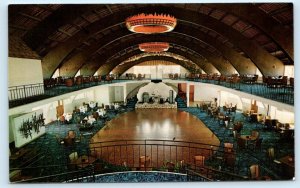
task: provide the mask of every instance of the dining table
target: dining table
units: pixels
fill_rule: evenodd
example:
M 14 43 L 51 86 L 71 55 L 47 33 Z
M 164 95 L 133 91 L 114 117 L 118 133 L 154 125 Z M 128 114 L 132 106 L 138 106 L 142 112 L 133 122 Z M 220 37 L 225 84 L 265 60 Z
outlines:
M 85 106 L 80 106 L 79 109 L 81 113 L 85 113 L 87 111 L 87 107 Z
M 93 109 L 94 108 L 96 107 L 96 103 L 94 101 L 90 101 L 89 103 L 89 107 Z
M 258 137 L 254 137 L 250 135 L 241 135 L 240 138 L 244 140 L 245 140 L 246 145 L 246 149 L 247 148 L 250 142 L 254 142 L 257 138 Z
M 70 113 L 67 113 L 63 114 L 64 117 L 67 122 L 69 122 L 72 118 L 72 114 Z

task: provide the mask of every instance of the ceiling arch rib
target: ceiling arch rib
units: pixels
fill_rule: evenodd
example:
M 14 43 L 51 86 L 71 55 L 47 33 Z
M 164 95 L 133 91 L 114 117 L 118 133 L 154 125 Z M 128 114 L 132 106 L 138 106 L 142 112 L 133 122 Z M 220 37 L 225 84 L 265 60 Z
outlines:
M 92 5 L 94 6 L 89 5 L 77 4 L 79 5 L 74 4 L 71 6 L 63 6 L 59 8 L 51 14 L 51 15 L 41 22 L 35 27 L 30 31 L 26 33 L 23 39 L 27 44 L 29 46 L 34 50 L 36 50 L 39 46 L 41 42 L 42 41 L 46 41 L 48 37 L 49 36 L 53 33 L 60 27 L 70 23 L 74 20 L 74 18 L 78 17 L 82 15 L 87 11 L 91 11 L 98 8 L 104 7 L 104 5 Z
M 167 60 L 175 63 L 180 65 L 189 70 L 190 71 L 191 69 L 187 66 L 183 66 L 184 65 L 183 62 L 180 61 L 175 59 L 175 58 L 170 57 L 158 56 L 151 56 L 147 57 L 143 57 L 138 60 L 132 62 L 142 62 L 141 60 L 160 60 Z M 105 64 L 99 68 L 98 73 L 98 75 L 105 75 L 109 74 L 112 70 L 119 66 L 119 61 L 117 60 L 115 60 L 109 63 L 110 64 Z M 121 65 L 123 68 L 126 67 L 131 67 L 132 63 L 131 62 Z
M 172 38 L 169 33 L 168 35 L 151 35 L 147 37 L 142 36 L 136 37 L 125 37 L 128 39 L 122 39 L 122 42 L 114 42 L 115 46 L 111 45 L 109 50 L 108 48 L 100 54 L 97 54 L 97 57 L 93 57 L 92 61 L 88 63 L 90 65 L 94 63 L 98 65 L 104 64 L 109 57 L 118 52 L 129 47 L 140 43 L 147 42 L 151 42 L 155 41 L 162 42 L 167 42 L 177 44 L 179 44 L 183 46 L 187 46 L 191 49 L 197 52 L 207 58 L 207 60 L 211 62 L 220 72 L 220 73 L 225 75 L 234 73 L 236 71 L 235 70 L 230 63 L 221 57 L 217 57 L 212 53 L 202 48 L 199 48 L 199 45 L 192 43 L 188 40 L 177 37 L 175 37 L 180 35 L 176 34 Z M 85 67 L 88 69 L 91 67 L 87 66 Z M 96 60 L 101 59 L 101 62 L 100 62 Z M 76 71 L 75 69 L 74 72 Z
M 260 28 L 263 32 L 271 37 L 282 49 L 288 56 L 291 61 L 294 61 L 293 36 L 293 31 L 289 28 L 283 26 L 285 25 L 279 24 L 276 20 L 272 18 L 257 7 L 257 3 L 255 6 L 251 4 L 240 3 L 236 4 L 237 3 L 231 3 L 229 7 L 228 4 L 206 4 L 206 6 L 222 10 L 230 13 L 250 22 Z M 291 6 L 291 11 L 292 9 L 293 3 L 288 3 L 287 6 Z
M 161 57 L 166 57 L 174 59 L 180 63 L 180 65 L 190 71 L 196 71 L 198 72 L 203 71 L 199 66 L 198 64 L 193 62 L 185 57 L 174 53 L 168 52 L 163 52 L 159 53 L 142 53 L 135 56 L 131 57 L 120 63 L 115 67 L 111 67 L 111 71 L 110 69 L 108 73 L 111 73 L 109 72 L 118 73 L 118 70 L 123 67 L 131 66 L 131 63 L 135 61 L 139 60 L 146 57 L 155 57 L 155 59 L 159 59 Z M 108 65 L 111 63 L 107 63 Z M 107 73 L 103 73 L 103 74 L 107 74 Z M 101 71 L 101 70 L 102 69 L 98 70 Z
M 188 37 L 188 36 L 177 33 L 170 33 L 161 35 L 157 35 L 153 36 L 153 35 L 147 37 L 147 38 L 148 39 L 142 39 L 146 37 L 141 37 L 140 39 L 136 37 L 132 39 L 127 40 L 127 36 L 123 41 L 125 43 L 132 42 L 134 43 L 137 39 L 136 43 L 142 43 L 146 40 L 146 42 L 150 42 L 156 40 L 162 42 L 167 42 L 175 44 L 180 44 L 178 45 L 184 46 L 200 54 L 204 57 L 216 67 L 221 74 L 228 75 L 235 73 L 235 68 L 226 60 L 223 57 L 219 56 L 215 56 L 215 54 L 204 48 L 200 47 L 200 42 Z
M 244 50 L 247 55 L 251 58 L 256 65 L 259 65 L 261 71 L 264 75 L 277 74 L 282 74 L 283 70 L 283 64 L 279 60 L 275 58 L 263 49 L 257 44 L 247 39 L 242 35 L 233 29 L 226 25 L 214 19 L 207 16 L 201 15 L 200 18 L 198 13 L 185 11 L 181 8 L 169 7 L 164 7 L 155 5 L 150 7 L 133 9 L 134 11 L 127 12 L 123 11 L 119 14 L 114 14 L 110 17 L 113 18 L 110 23 L 115 23 L 114 21 L 124 17 L 118 16 L 123 14 L 124 16 L 134 14 L 137 12 L 151 12 L 159 10 L 165 13 L 170 13 L 176 17 L 180 19 L 187 20 L 204 26 L 217 32 L 225 35 L 229 40 L 233 41 L 234 44 L 238 44 L 239 47 Z M 82 32 L 78 32 L 78 34 L 73 36 L 77 39 L 74 41 L 86 39 L 88 35 L 82 36 Z M 93 26 L 95 30 L 95 23 L 100 24 L 100 21 L 92 24 L 89 28 Z M 47 58 L 45 58 L 45 64 L 51 64 L 47 62 Z M 92 34 L 91 30 L 87 29 L 89 32 L 89 34 Z M 78 39 L 79 33 L 81 33 L 81 35 Z M 71 48 L 77 45 L 73 44 Z M 74 39 L 72 36 L 66 43 L 72 38 Z M 56 69 L 52 67 L 53 71 Z M 106 22 L 102 20 L 104 23 Z
M 123 30 L 116 32 L 113 33 L 115 34 L 110 36 L 113 38 L 108 39 L 107 38 L 94 45 L 92 45 L 87 49 L 77 54 L 64 63 L 60 69 L 62 75 L 65 75 L 65 73 L 69 73 L 71 69 L 75 70 L 70 73 L 70 74 L 65 76 L 70 76 L 80 68 L 84 63 L 88 61 L 90 54 L 95 54 L 96 50 L 100 51 L 111 44 L 115 41 L 120 40 L 127 37 L 127 36 L 131 36 L 135 34 L 129 33 L 123 29 Z M 254 74 L 256 69 L 256 68 L 252 62 L 252 64 L 244 58 L 239 54 L 237 53 L 231 52 L 232 50 L 231 49 L 227 50 L 235 55 L 236 56 L 230 57 L 228 55 L 227 59 L 232 59 L 232 61 L 235 57 L 239 57 L 241 58 L 237 58 L 238 62 L 234 60 L 236 62 L 234 65 L 235 68 L 238 67 L 237 71 L 241 74 Z M 189 34 L 195 33 L 198 32 L 194 29 L 189 32 Z M 203 37 L 199 39 L 205 39 L 205 42 L 211 42 L 207 40 L 205 36 L 201 36 Z M 184 26 L 181 30 L 184 31 L 189 29 L 185 27 Z M 216 45 L 223 46 L 221 43 L 216 43 Z M 225 47 L 217 47 L 220 49 L 225 49 Z M 182 35 L 184 34 L 178 33 L 174 33 L 178 35 Z M 101 46 L 99 50 L 98 45 Z M 244 68 L 248 66 L 248 69 Z M 127 33 L 129 35 L 124 35 Z M 222 61 L 225 61 L 222 59 L 221 57 Z M 239 64 L 243 64 L 242 66 Z M 242 70 L 245 69 L 246 71 Z M 226 63 L 228 63 L 227 60 Z M 143 36 L 145 35 L 140 35 Z M 110 43 L 105 43 L 108 42 Z M 218 58 L 213 58 L 216 59 Z
M 134 66 L 147 61 L 158 60 L 166 61 L 174 63 L 181 66 L 190 71 L 192 70 L 189 67 L 185 66 L 185 64 L 181 61 L 171 57 L 161 56 L 149 56 L 147 57 L 143 57 L 137 60 L 133 61 L 130 62 L 123 65 L 118 66 L 116 67 L 112 70 L 113 74 L 117 74 L 121 75 L 122 74 L 130 68 Z
M 113 68 L 117 66 L 123 61 L 133 56 L 132 54 L 136 55 L 141 53 L 139 49 L 134 50 L 136 51 L 132 51 L 123 55 L 118 58 L 114 59 L 111 61 L 99 66 L 100 65 L 92 64 L 86 64 L 80 71 L 86 73 L 86 75 L 93 75 L 98 69 L 98 75 L 104 75 L 110 72 Z M 195 54 L 187 53 L 187 51 L 183 51 L 182 49 L 176 48 L 170 48 L 168 51 L 185 57 L 190 60 L 196 64 L 205 72 L 209 74 L 220 73 L 216 67 L 212 64 L 206 60 L 206 61 L 200 58 L 198 57 L 200 56 L 195 56 Z
M 82 66 L 82 64 L 86 62 L 90 56 L 90 54 L 94 54 L 98 47 L 99 45 L 102 48 L 97 50 L 100 51 L 113 42 L 119 39 L 124 38 L 128 35 L 132 35 L 134 34 L 130 33 L 125 29 L 121 29 L 118 31 L 114 31 L 114 35 L 110 35 L 102 40 L 90 46 L 86 49 L 80 52 L 65 62 L 61 69 L 62 74 L 63 73 L 65 69 L 66 71 L 65 72 L 69 71 L 71 66 L 75 68 L 73 69 L 80 69 L 78 68 Z M 256 69 L 256 68 L 253 63 L 236 52 L 235 53 L 232 49 L 228 49 L 226 50 L 230 52 L 225 53 L 226 57 L 229 61 L 231 60 L 235 62 L 234 66 L 240 74 L 254 74 Z M 217 47 L 217 48 L 222 50 L 226 49 L 223 44 L 210 37 L 205 36 L 200 32 L 199 36 L 197 34 L 196 38 L 200 36 L 202 37 L 198 39 L 201 41 L 201 40 L 207 43 L 212 43 L 215 45 L 212 47 Z M 185 31 L 189 31 L 188 34 L 199 33 L 196 29 L 191 29 L 187 27 L 181 26 L 179 26 L 179 30 L 183 32 Z M 249 67 L 246 70 L 245 67 Z M 180 34 L 182 33 L 177 33 Z M 212 40 L 207 40 L 210 39 Z M 215 43 L 213 42 L 216 41 Z
M 198 31 L 194 28 L 188 27 L 185 25 L 181 25 L 180 27 L 176 28 L 176 32 L 183 33 L 190 35 L 204 42 L 209 44 L 215 48 L 230 62 L 241 75 L 248 74 L 255 74 L 256 72 L 256 65 L 248 58 L 246 58 L 236 51 L 222 43 L 218 40 L 217 39 Z
M 98 51 L 100 46 L 101 47 L 103 48 L 106 46 L 112 43 L 116 40 L 119 40 L 125 36 L 128 36 L 135 35 L 134 33 L 130 33 L 128 30 L 124 29 L 117 32 L 114 32 L 113 36 L 108 36 L 103 38 L 103 40 L 98 41 L 91 45 L 85 49 L 79 52 L 67 60 L 62 63 L 60 68 L 61 72 L 62 76 L 63 75 L 67 74 L 69 70 L 79 69 L 82 65 L 88 61 L 90 57 Z M 72 75 L 72 74 L 73 73 L 69 74 Z

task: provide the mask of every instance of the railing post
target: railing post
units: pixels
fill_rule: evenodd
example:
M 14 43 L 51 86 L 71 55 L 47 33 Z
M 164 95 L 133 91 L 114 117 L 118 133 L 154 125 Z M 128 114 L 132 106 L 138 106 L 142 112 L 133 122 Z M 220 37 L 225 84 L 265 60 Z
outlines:
M 144 168 L 145 172 L 147 168 L 147 164 L 146 160 L 147 162 L 147 157 L 146 144 L 146 138 L 144 141 L 145 155 L 145 161 L 146 159 L 145 164 L 145 170 Z M 151 164 L 151 160 L 150 158 L 150 162 Z
M 24 97 L 26 100 L 26 89 L 24 84 L 23 88 L 24 92 Z

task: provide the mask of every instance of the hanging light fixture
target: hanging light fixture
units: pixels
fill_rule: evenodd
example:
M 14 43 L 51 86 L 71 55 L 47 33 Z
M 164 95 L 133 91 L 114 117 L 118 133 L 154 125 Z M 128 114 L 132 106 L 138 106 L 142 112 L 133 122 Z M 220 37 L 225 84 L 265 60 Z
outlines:
M 167 51 L 169 48 L 169 43 L 163 42 L 149 42 L 147 43 L 143 43 L 139 44 L 139 49 L 144 52 L 153 52 L 155 53 Z
M 175 27 L 177 23 L 177 19 L 172 16 L 163 14 L 145 14 L 143 13 L 127 18 L 125 22 L 128 29 L 133 32 L 139 33 L 150 34 L 159 33 L 163 33 L 172 31 Z

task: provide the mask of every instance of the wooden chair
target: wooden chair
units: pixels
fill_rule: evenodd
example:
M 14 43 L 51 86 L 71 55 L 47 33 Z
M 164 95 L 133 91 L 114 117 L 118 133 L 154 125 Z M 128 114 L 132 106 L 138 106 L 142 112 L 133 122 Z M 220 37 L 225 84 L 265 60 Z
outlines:
M 99 118 L 99 114 L 97 112 L 93 112 L 93 119 L 94 117 L 97 121 Z
M 74 152 L 70 154 L 69 157 L 69 162 L 67 166 L 69 170 L 74 171 L 78 170 L 77 167 L 78 153 L 76 152 Z
M 63 142 L 64 140 L 64 145 L 68 147 L 71 146 L 73 146 L 75 142 L 75 139 L 74 139 L 67 137 L 65 138 L 64 138 Z
M 175 164 L 172 162 L 167 162 L 166 165 L 167 171 L 170 172 L 174 172 L 175 168 Z
M 231 131 L 233 132 L 233 137 L 236 141 L 239 137 L 240 139 L 240 133 L 239 133 L 235 130 Z
M 224 153 L 224 162 L 226 166 L 227 167 L 233 171 L 234 173 L 235 169 L 236 156 L 234 152 L 230 152 L 232 153 Z
M 251 137 L 253 137 L 257 139 L 259 138 L 260 134 L 258 131 L 253 130 L 252 132 L 251 130 Z
M 259 179 L 260 175 L 260 172 L 259 167 L 256 163 L 255 165 L 251 165 L 250 168 L 250 179 Z
M 236 122 L 234 125 L 233 131 L 234 130 L 238 132 L 236 133 L 240 133 L 243 127 L 243 123 L 241 122 Z
M 294 78 L 291 77 L 290 80 L 290 85 L 289 83 L 290 87 L 294 88 Z
M 265 119 L 265 129 L 269 130 L 273 130 L 272 123 L 271 119 Z
M 60 124 L 64 124 L 65 122 L 66 121 L 64 116 L 63 115 L 59 117 L 59 122 Z
M 269 148 L 267 150 L 267 157 L 269 162 L 272 162 L 275 158 L 275 152 L 273 147 Z
M 151 163 L 150 158 L 149 156 L 141 156 L 139 159 L 139 169 L 142 170 L 147 171 L 151 171 L 152 169 L 150 167 L 150 161 Z
M 69 130 L 67 136 L 68 138 L 75 139 L 76 135 L 76 132 L 73 130 Z
M 238 139 L 237 137 L 237 144 L 239 149 L 245 149 L 246 147 L 246 141 L 243 139 L 239 137 Z
M 175 73 L 174 78 L 174 79 L 178 79 L 179 77 L 178 73 Z
M 255 142 L 251 143 L 248 144 L 248 148 L 250 148 L 254 150 L 258 150 L 257 149 L 261 150 L 261 146 L 262 144 L 263 138 L 258 138 L 260 139 L 255 140 Z
M 194 159 L 195 171 L 201 174 L 205 174 L 203 175 L 208 176 L 209 171 L 208 170 L 205 166 L 205 156 L 199 155 L 198 156 L 194 156 Z
M 204 166 L 205 158 L 205 156 L 203 156 L 199 155 L 201 156 L 194 156 L 194 160 L 195 166 L 202 167 Z
M 78 158 L 78 153 L 76 152 L 74 152 L 70 154 L 69 157 L 70 162 L 75 162 Z

